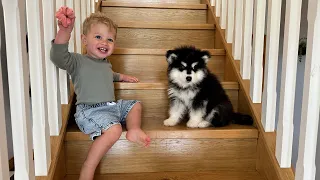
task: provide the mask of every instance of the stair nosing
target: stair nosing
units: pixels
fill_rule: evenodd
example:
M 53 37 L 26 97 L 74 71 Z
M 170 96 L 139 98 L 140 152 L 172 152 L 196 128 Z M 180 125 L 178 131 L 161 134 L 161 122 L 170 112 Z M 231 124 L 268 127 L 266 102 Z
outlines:
M 172 29 L 191 30 L 213 30 L 215 29 L 215 25 L 214 24 L 206 23 L 200 23 L 198 24 L 194 23 L 190 23 L 188 24 L 168 22 L 169 23 L 157 22 L 148 22 L 140 21 L 142 22 L 134 21 L 118 21 L 120 22 L 116 22 L 118 26 L 118 28 L 135 28 L 154 29 Z
M 169 49 L 156 49 L 138 48 L 121 48 L 119 47 L 114 49 L 113 55 L 159 55 L 164 56 Z M 223 49 L 202 49 L 200 50 L 205 50 L 209 51 L 209 53 L 213 56 L 225 56 L 226 54 L 225 50 Z
M 205 4 L 182 4 L 164 3 L 130 3 L 114 2 L 110 2 L 102 1 L 101 7 L 116 7 L 135 8 L 147 8 L 166 9 L 183 9 L 202 10 L 207 10 L 207 5 Z

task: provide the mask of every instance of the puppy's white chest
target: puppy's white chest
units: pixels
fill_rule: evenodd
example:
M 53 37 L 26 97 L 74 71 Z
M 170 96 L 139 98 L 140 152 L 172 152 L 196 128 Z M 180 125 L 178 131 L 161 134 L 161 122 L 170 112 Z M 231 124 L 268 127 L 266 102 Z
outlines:
M 181 100 L 185 105 L 190 106 L 193 99 L 197 93 L 197 91 L 186 90 L 180 91 L 173 89 L 169 89 L 169 94 L 171 97 L 175 97 Z

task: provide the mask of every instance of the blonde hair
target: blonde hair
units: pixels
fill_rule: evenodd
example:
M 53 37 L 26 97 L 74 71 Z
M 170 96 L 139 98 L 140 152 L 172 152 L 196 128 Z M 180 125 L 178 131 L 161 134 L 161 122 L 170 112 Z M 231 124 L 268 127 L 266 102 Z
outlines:
M 101 23 L 106 25 L 110 30 L 114 30 L 115 32 L 115 37 L 117 33 L 117 27 L 118 27 L 116 23 L 111 20 L 111 19 L 106 16 L 106 14 L 99 12 L 95 12 L 97 13 L 93 13 L 88 17 L 87 17 L 83 23 L 83 34 L 86 35 L 89 31 L 91 27 L 91 25 L 96 24 L 97 24 Z

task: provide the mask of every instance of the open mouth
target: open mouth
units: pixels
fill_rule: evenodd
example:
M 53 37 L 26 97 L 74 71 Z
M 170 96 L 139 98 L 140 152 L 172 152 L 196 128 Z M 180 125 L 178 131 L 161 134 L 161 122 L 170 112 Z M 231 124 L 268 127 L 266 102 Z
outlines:
M 107 51 L 107 49 L 105 48 L 98 48 L 102 53 L 106 53 Z

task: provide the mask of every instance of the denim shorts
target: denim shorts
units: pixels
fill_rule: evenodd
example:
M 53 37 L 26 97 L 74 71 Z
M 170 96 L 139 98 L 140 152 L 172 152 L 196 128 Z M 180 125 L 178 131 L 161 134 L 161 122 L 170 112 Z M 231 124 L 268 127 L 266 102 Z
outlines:
M 76 123 L 81 131 L 86 134 L 90 134 L 90 139 L 93 140 L 97 137 L 101 135 L 103 130 L 106 130 L 112 126 L 118 124 L 124 124 L 127 116 L 129 112 L 135 104 L 140 101 L 134 100 L 121 100 L 121 99 L 115 102 L 104 102 L 96 104 L 91 105 L 83 104 L 78 104 L 76 108 L 75 119 Z

